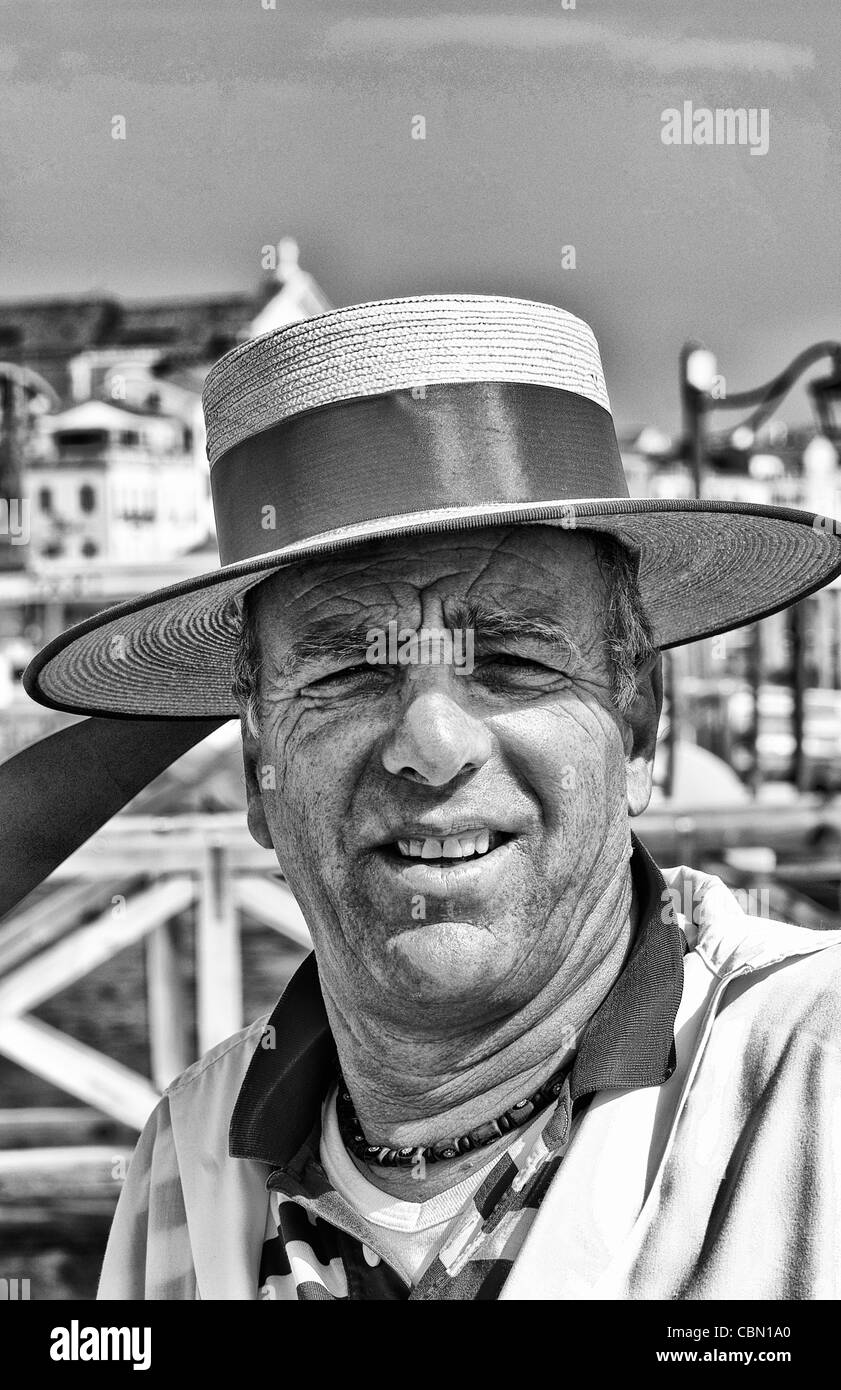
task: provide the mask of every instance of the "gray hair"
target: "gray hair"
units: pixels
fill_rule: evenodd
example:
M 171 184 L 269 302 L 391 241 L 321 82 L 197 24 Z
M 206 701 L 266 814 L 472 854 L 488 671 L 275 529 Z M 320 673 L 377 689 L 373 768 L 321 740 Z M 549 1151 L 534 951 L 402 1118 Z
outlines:
M 611 674 L 611 692 L 616 708 L 626 714 L 636 699 L 640 672 L 657 652 L 652 626 L 644 607 L 638 583 L 638 558 L 615 538 L 604 533 L 590 533 L 597 561 L 605 580 L 607 597 L 603 614 L 603 636 Z
M 603 636 L 611 673 L 611 693 L 616 708 L 624 715 L 636 699 L 639 672 L 656 651 L 651 624 L 644 610 L 638 583 L 638 561 L 628 549 L 607 533 L 589 533 L 600 569 L 605 579 L 607 597 L 603 612 Z M 232 690 L 245 730 L 255 738 L 259 735 L 261 716 L 259 695 L 260 657 L 256 618 L 255 587 L 244 595 L 240 632 L 232 663 Z

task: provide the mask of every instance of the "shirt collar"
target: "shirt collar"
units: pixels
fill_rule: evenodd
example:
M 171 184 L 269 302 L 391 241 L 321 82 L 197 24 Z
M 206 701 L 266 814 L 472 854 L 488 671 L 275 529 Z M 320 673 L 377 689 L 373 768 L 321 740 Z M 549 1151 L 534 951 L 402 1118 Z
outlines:
M 639 925 L 621 973 L 585 1028 L 571 1075 L 572 1100 L 613 1088 L 630 1089 L 662 1084 L 675 1070 L 674 1023 L 683 992 L 683 957 L 687 944 L 675 918 L 672 901 L 662 873 L 638 837 L 632 835 L 633 849 L 631 869 L 639 910 Z
M 659 1085 L 673 1073 L 675 1062 L 674 1021 L 682 994 L 684 939 L 668 906 L 671 901 L 662 873 L 634 834 L 631 870 L 639 908 L 639 926 L 621 973 L 584 1030 L 570 1078 L 572 1100 L 606 1089 Z M 321 1101 L 338 1069 L 338 1059 L 319 984 L 315 956 L 312 952 L 297 970 L 271 1016 L 249 1066 L 234 1108 L 229 1133 L 230 1156 L 254 1159 L 279 1167 L 291 1162 L 319 1122 Z

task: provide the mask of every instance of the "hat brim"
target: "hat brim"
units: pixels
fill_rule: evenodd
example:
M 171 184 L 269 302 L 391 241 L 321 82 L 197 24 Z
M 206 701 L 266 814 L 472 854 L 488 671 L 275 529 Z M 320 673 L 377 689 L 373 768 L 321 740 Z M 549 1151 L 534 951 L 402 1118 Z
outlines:
M 413 534 L 467 531 L 488 526 L 537 524 L 608 533 L 639 555 L 639 587 L 658 647 L 665 649 L 722 633 L 772 614 L 817 590 L 841 574 L 841 527 L 828 518 L 797 509 L 721 501 L 607 498 L 461 507 L 378 518 L 326 532 L 259 557 L 235 563 L 102 611 L 55 638 L 31 661 L 22 680 L 27 693 L 43 706 L 72 713 L 134 719 L 223 718 L 238 715 L 231 689 L 231 664 L 240 629 L 240 601 L 245 592 L 283 568 L 307 559 L 325 559 L 372 540 Z

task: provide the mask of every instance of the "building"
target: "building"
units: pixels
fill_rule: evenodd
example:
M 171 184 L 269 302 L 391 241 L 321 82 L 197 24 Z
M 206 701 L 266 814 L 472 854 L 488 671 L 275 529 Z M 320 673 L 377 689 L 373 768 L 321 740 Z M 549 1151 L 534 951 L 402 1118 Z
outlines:
M 262 247 L 265 276 L 254 292 L 124 302 L 113 296 L 88 295 L 0 302 L 0 497 L 18 499 L 27 510 L 25 544 L 0 536 L 0 703 L 10 714 L 0 728 L 0 758 L 45 732 L 51 716 L 25 700 L 18 675 L 36 649 L 63 629 L 112 604 L 208 570 L 218 564 L 200 395 L 207 372 L 222 354 L 253 336 L 330 310 L 333 306 L 314 278 L 299 265 L 297 244 L 286 236 L 274 247 Z
M 286 236 L 274 247 L 263 248 L 264 276 L 254 292 L 124 301 L 109 295 L 76 295 L 0 302 L 0 362 L 19 364 L 43 376 L 63 405 L 101 395 L 104 377 L 113 371 L 118 360 L 142 363 L 164 375 L 189 363 L 205 373 L 213 362 L 240 342 L 272 328 L 327 312 L 333 306 L 313 277 L 299 265 L 297 242 Z
M 30 504 L 29 567 L 37 569 L 56 560 L 80 563 L 94 559 L 131 562 L 171 560 L 196 545 L 207 532 L 209 499 L 194 446 L 194 409 L 191 402 L 183 415 L 99 400 L 91 400 L 40 419 L 29 446 L 25 472 Z

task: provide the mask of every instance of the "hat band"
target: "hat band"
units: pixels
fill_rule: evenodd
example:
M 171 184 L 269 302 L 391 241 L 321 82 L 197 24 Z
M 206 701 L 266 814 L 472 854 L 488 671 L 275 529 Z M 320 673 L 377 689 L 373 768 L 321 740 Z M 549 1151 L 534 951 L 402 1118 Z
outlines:
M 239 443 L 219 458 L 210 474 L 222 565 L 266 554 L 324 532 L 379 518 L 461 506 L 629 496 L 611 415 L 599 403 L 564 389 L 517 383 L 481 382 L 431 385 L 333 404 L 290 418 Z

